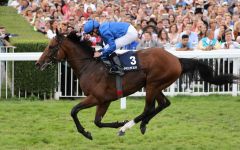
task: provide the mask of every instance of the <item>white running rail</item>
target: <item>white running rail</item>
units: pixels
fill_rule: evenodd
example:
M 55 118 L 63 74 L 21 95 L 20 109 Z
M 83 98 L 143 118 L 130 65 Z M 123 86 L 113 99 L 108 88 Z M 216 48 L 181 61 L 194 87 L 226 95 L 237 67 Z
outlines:
M 178 51 L 170 50 L 169 52 L 180 58 L 190 58 L 203 59 L 213 65 L 216 70 L 220 73 L 228 73 L 239 74 L 240 64 L 240 50 L 234 49 L 230 49 L 228 50 L 224 50 L 202 51 L 198 50 L 190 51 Z M 218 86 L 210 85 L 204 82 L 196 81 L 191 81 L 187 75 L 178 80 L 165 90 L 164 91 L 165 94 L 170 96 L 179 95 L 198 95 L 221 94 L 230 94 L 234 96 L 238 95 L 240 93 L 240 89 L 238 84 L 234 84 L 225 86 Z M 0 98 L 2 94 L 2 86 L 4 82 L 6 92 L 6 99 L 7 97 L 7 86 L 11 87 L 11 95 L 14 96 L 14 73 L 12 70 L 11 79 L 11 85 L 9 85 L 8 80 L 8 63 L 16 61 L 36 61 L 41 56 L 42 52 L 22 53 L 14 53 L 15 47 L 0 47 L 1 51 L 0 56 Z M 74 75 L 72 70 L 66 62 L 58 63 L 58 85 L 56 88 L 55 98 L 67 97 L 69 98 L 84 97 L 84 95 L 81 91 L 78 79 Z M 143 88 L 142 90 L 135 93 L 130 96 L 145 96 L 145 92 Z M 11 63 L 12 67 L 10 68 L 14 70 L 14 63 Z

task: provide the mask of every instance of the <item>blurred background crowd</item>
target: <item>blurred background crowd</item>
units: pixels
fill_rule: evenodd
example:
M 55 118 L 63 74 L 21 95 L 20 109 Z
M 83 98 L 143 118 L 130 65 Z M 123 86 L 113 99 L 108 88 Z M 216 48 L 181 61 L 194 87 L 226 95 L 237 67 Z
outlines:
M 173 48 L 180 51 L 199 49 L 203 50 L 226 49 L 233 49 L 240 48 L 240 22 L 239 18 L 240 12 L 240 1 L 234 0 L 9 0 L 8 5 L 16 8 L 19 14 L 21 14 L 33 27 L 35 31 L 43 33 L 50 39 L 54 37 L 57 27 L 65 36 L 72 31 L 76 31 L 78 35 L 82 35 L 83 38 L 89 39 L 93 42 L 93 46 L 101 45 L 101 38 L 96 35 L 91 36 L 83 34 L 83 27 L 85 22 L 89 19 L 95 19 L 101 23 L 106 21 L 127 22 L 131 23 L 138 31 L 139 35 L 136 41 L 123 48 L 128 49 L 141 49 L 151 47 L 164 47 L 167 49 Z

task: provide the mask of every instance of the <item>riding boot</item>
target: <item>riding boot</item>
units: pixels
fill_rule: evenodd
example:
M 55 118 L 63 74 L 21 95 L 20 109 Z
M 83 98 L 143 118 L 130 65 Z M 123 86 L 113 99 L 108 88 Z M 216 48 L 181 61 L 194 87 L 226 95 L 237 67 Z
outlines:
M 118 56 L 116 55 L 117 54 L 113 55 L 110 57 L 112 61 L 113 61 L 115 65 L 110 69 L 110 72 L 117 74 L 120 74 L 118 75 L 123 76 L 124 75 L 124 71 L 122 65 L 121 67 L 121 63 Z
M 112 64 L 109 60 L 103 60 L 104 65 L 109 69 L 111 68 Z
M 104 65 L 105 65 L 108 70 L 110 74 L 116 74 L 116 70 L 117 70 L 115 66 L 112 61 L 108 60 L 103 60 Z

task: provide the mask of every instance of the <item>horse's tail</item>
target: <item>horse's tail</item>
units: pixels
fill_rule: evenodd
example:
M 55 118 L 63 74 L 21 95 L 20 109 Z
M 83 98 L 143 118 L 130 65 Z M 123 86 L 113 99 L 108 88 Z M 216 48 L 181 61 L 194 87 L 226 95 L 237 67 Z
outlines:
M 196 75 L 199 75 L 201 80 L 205 81 L 212 84 L 218 85 L 222 85 L 230 83 L 233 83 L 239 80 L 240 78 L 231 74 L 223 74 L 217 75 L 217 74 L 213 68 L 213 67 L 209 65 L 201 60 L 193 59 L 179 58 L 179 60 L 182 66 L 182 74 L 187 73 L 189 73 L 195 76 L 192 77 L 196 77 Z

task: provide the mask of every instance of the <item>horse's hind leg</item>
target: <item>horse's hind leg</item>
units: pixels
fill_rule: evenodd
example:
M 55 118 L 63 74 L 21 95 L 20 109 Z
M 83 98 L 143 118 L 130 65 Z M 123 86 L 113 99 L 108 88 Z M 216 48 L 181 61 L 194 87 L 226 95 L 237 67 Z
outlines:
M 146 130 L 146 126 L 152 118 L 164 109 L 168 107 L 171 103 L 170 102 L 165 95 L 162 92 L 156 97 L 158 104 L 157 108 L 153 111 L 147 116 L 143 119 L 140 125 L 140 129 L 142 134 L 144 134 Z
M 138 116 L 132 120 L 128 122 L 122 127 L 120 129 L 119 134 L 118 132 L 119 136 L 125 135 L 124 134 L 127 129 L 129 129 L 137 123 L 141 121 L 152 111 L 153 111 L 153 107 L 155 107 L 155 97 L 157 93 L 155 92 L 158 92 L 154 89 L 156 89 L 156 85 L 155 87 L 153 83 L 151 86 L 149 84 L 146 88 L 146 96 L 145 107 L 143 113 Z
M 90 132 L 86 132 L 80 122 L 77 116 L 77 114 L 80 110 L 88 108 L 96 105 L 97 104 L 97 100 L 93 97 L 91 96 L 86 97 L 82 102 L 81 102 L 72 108 L 71 115 L 76 125 L 78 132 L 80 133 L 87 138 L 91 140 L 92 140 L 92 137 Z
M 120 127 L 127 123 L 127 121 L 119 122 L 106 123 L 102 123 L 101 121 L 105 114 L 111 102 L 109 102 L 99 105 L 97 105 L 97 107 L 95 119 L 94 123 L 97 124 L 95 125 L 101 128 L 103 127 L 116 128 Z

